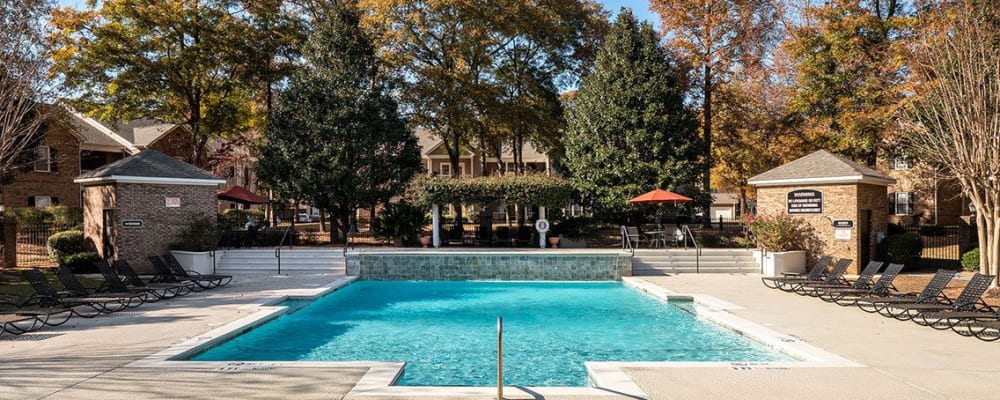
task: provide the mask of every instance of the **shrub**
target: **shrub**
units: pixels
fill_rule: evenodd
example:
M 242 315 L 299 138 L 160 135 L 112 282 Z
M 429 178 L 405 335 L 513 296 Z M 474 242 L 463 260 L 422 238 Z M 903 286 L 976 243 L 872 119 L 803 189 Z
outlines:
M 218 228 L 212 218 L 202 216 L 195 220 L 183 231 L 178 236 L 168 247 L 172 250 L 178 250 L 199 252 L 212 250 L 215 246 L 219 238 L 219 233 Z
M 945 228 L 939 225 L 928 224 L 926 225 L 921 225 L 919 229 L 919 233 L 923 236 L 932 236 L 937 237 L 944 236 L 948 233 Z
M 973 272 L 978 272 L 980 268 L 980 250 L 978 247 L 966 252 L 962 255 L 961 262 L 963 270 Z
M 18 208 L 8 209 L 7 214 L 12 216 L 17 219 L 19 225 L 40 225 L 52 223 L 53 217 L 46 209 L 31 207 L 22 207 Z
M 905 228 L 902 224 L 890 223 L 887 226 L 887 235 L 891 236 L 892 235 L 901 234 L 906 232 Z
M 372 230 L 376 237 L 380 239 L 394 241 L 396 245 L 400 245 L 414 242 L 417 235 L 429 222 L 425 209 L 405 202 L 388 204 L 376 217 L 372 222 Z
M 572 240 L 584 240 L 593 238 L 598 236 L 597 222 L 593 217 L 569 217 L 557 222 L 553 226 L 554 234 L 561 235 Z
M 884 261 L 910 266 L 914 266 L 920 259 L 923 246 L 920 236 L 914 233 L 909 232 L 898 234 L 887 236 L 882 243 L 883 255 Z
M 261 225 L 265 219 L 265 215 L 262 211 L 250 209 L 226 209 L 222 214 L 220 222 L 223 227 L 230 228 L 241 228 L 246 224 L 248 217 L 252 217 L 254 220 L 256 225 Z
M 553 208 L 565 206 L 568 202 L 573 189 L 570 182 L 559 177 L 537 174 L 533 175 L 510 175 L 481 177 L 465 179 L 437 178 L 421 178 L 414 181 L 413 189 L 419 204 L 426 205 L 459 203 L 470 204 L 517 204 L 549 207 Z
M 82 253 L 78 253 L 65 257 L 60 264 L 66 266 L 74 273 L 91 273 L 98 272 L 93 263 L 101 260 L 101 257 L 95 252 L 84 252 Z
M 83 224 L 83 216 L 82 209 L 63 205 L 56 205 L 45 208 L 44 211 L 51 215 L 51 223 L 58 229 L 81 229 Z
M 773 252 L 779 252 L 804 249 L 807 234 L 811 230 L 802 219 L 789 217 L 786 213 L 775 215 L 762 214 L 755 216 L 749 216 L 746 221 L 747 228 L 753 235 L 758 246 Z
M 61 265 L 65 264 L 66 258 L 80 253 L 88 252 L 87 242 L 84 233 L 78 230 L 67 231 L 59 232 L 49 237 L 46 244 L 47 250 L 51 260 Z

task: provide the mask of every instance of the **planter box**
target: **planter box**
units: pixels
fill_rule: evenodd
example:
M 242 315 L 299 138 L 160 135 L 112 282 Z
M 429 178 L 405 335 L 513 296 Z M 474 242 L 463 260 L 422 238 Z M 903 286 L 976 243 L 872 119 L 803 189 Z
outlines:
M 186 271 L 193 271 L 202 274 L 213 274 L 213 258 L 211 252 L 198 252 L 171 250 L 171 253 Z
M 758 250 L 753 252 L 754 257 L 758 265 L 762 265 L 762 274 L 767 277 L 780 276 L 784 273 L 801 273 L 805 272 L 806 262 L 806 251 L 770 252 L 765 254 Z

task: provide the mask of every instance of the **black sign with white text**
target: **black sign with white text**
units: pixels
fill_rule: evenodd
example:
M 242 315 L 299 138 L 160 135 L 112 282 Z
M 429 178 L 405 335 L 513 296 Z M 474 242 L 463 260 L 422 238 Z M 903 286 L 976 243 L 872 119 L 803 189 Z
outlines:
M 787 210 L 788 214 L 819 214 L 823 212 L 822 197 L 822 191 L 803 189 L 790 192 L 787 195 Z

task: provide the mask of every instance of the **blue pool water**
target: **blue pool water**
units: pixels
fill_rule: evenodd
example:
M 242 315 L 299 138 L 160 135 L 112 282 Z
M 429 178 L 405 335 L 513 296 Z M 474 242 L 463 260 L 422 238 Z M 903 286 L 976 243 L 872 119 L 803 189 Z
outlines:
M 194 361 L 296 361 L 407 361 L 400 385 L 458 385 L 495 386 L 496 317 L 504 317 L 504 348 L 505 384 L 529 386 L 584 386 L 588 383 L 583 361 L 764 361 L 785 360 L 789 358 L 718 325 L 696 318 L 689 306 L 668 305 L 617 282 L 577 283 L 495 282 L 406 282 L 358 281 L 312 303 L 288 302 L 289 307 L 298 309 L 194 357 Z

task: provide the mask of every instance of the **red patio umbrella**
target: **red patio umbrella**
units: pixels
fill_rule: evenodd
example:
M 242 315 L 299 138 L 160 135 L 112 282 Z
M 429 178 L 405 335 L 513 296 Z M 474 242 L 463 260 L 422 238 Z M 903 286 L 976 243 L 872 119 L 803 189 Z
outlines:
M 654 190 L 646 193 L 629 200 L 629 203 L 634 204 L 651 204 L 672 203 L 676 205 L 678 203 L 691 201 L 694 199 L 672 192 L 659 189 Z M 655 225 L 660 225 L 660 209 L 658 207 L 657 209 Z
M 240 186 L 235 186 L 226 190 L 217 191 L 217 199 L 240 203 L 247 205 L 252 204 L 265 204 L 269 202 L 268 199 L 251 192 Z

